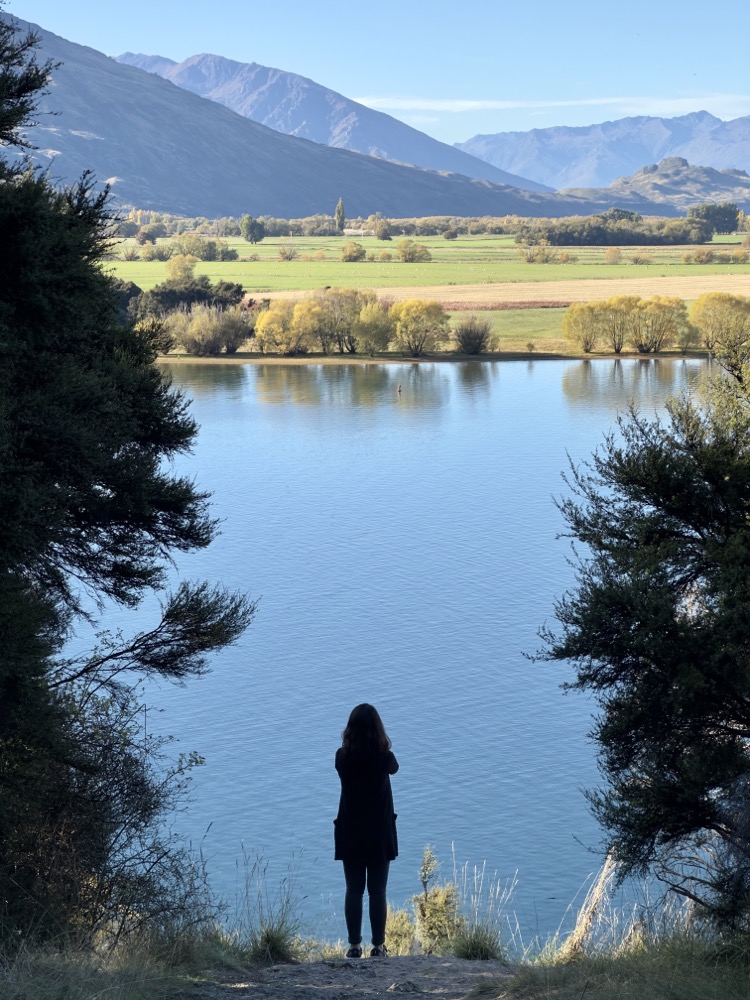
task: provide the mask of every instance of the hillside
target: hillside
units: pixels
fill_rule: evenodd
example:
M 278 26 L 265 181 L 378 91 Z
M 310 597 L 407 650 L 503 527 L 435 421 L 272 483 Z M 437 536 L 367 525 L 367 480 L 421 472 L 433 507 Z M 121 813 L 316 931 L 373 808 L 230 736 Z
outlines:
M 199 97 L 151 73 L 119 63 L 93 49 L 81 46 L 19 20 L 21 30 L 34 27 L 40 37 L 39 58 L 50 58 L 63 64 L 54 74 L 48 95 L 40 102 L 42 124 L 28 131 L 28 140 L 38 147 L 32 158 L 59 182 L 72 182 L 90 167 L 100 181 L 108 181 L 120 203 L 187 215 L 221 216 L 245 213 L 293 217 L 332 213 L 340 196 L 350 217 L 378 212 L 391 217 L 439 215 L 477 216 L 490 215 L 558 216 L 599 211 L 611 204 L 525 191 L 467 177 L 394 164 L 381 159 L 288 136 L 251 121 L 214 102 Z M 664 210 L 637 199 L 631 207 L 663 214 Z
M 701 202 L 735 202 L 744 212 L 750 212 L 750 176 L 743 170 L 718 170 L 713 168 L 690 165 L 686 159 L 679 157 L 667 157 L 657 164 L 648 165 L 631 176 L 619 178 L 606 189 L 578 188 L 560 192 L 588 199 L 597 199 L 607 195 L 629 199 L 643 197 L 653 203 L 663 203 L 687 209 L 691 206 Z
M 252 63 L 243 63 L 208 54 L 195 55 L 179 63 L 159 56 L 125 53 L 117 57 L 117 61 L 156 74 L 189 91 L 219 103 L 245 117 L 280 132 L 336 148 L 347 149 L 392 161 L 439 171 L 447 171 L 533 191 L 552 190 L 544 185 L 507 172 L 461 150 L 437 140 L 384 113 L 373 110 L 300 75 Z
M 456 146 L 503 169 L 522 174 L 557 189 L 606 187 L 619 177 L 635 173 L 645 165 L 675 156 L 718 169 L 750 169 L 750 116 L 725 122 L 704 111 L 672 118 L 630 117 L 583 127 L 558 127 L 476 136 Z

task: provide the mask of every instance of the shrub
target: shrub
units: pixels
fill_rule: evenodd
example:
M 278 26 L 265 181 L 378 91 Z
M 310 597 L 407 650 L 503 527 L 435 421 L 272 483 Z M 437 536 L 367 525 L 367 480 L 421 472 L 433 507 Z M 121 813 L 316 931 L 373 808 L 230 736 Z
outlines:
M 165 261 L 169 260 L 172 254 L 172 247 L 167 243 L 158 244 L 150 243 L 146 243 L 142 245 L 141 254 L 141 259 L 145 261 Z
M 393 257 L 392 253 L 386 250 L 382 250 L 379 255 L 378 259 L 383 262 L 388 262 L 392 261 Z
M 430 885 L 438 869 L 438 861 L 428 844 L 424 851 L 419 877 L 424 890 L 412 899 L 415 914 L 417 936 L 423 951 L 428 954 L 444 954 L 449 950 L 451 941 L 456 938 L 461 928 L 465 926 L 465 922 L 458 909 L 459 900 L 457 886 L 452 881 L 442 885 Z
M 747 263 L 748 259 L 748 253 L 746 249 L 741 248 L 737 248 L 731 252 L 731 257 L 733 262 L 739 264 L 743 264 Z
M 692 253 L 693 262 L 699 264 L 708 264 L 713 262 L 714 258 L 714 254 L 712 250 L 708 248 L 701 247 L 695 249 Z
M 539 263 L 543 264 L 555 262 L 558 258 L 557 251 L 553 249 L 547 240 L 542 239 L 537 243 L 524 246 L 518 248 L 518 256 L 527 263 Z
M 403 956 L 412 954 L 415 948 L 416 940 L 416 929 L 413 921 L 408 911 L 404 909 L 393 910 L 389 904 L 387 913 L 386 930 L 386 942 L 390 954 L 394 955 Z
M 622 257 L 622 251 L 617 247 L 608 247 L 605 251 L 604 255 L 605 263 L 612 265 L 620 264 Z
M 183 281 L 189 281 L 193 279 L 195 267 L 197 260 L 193 255 L 177 254 L 171 257 L 167 264 L 166 272 L 168 280 Z
M 426 246 L 409 239 L 401 240 L 397 245 L 397 250 L 399 257 L 402 262 L 419 263 L 432 261 L 432 257 L 430 251 Z
M 140 259 L 140 255 L 136 246 L 129 246 L 124 248 L 120 256 L 123 261 L 134 261 Z
M 374 232 L 376 239 L 383 241 L 390 241 L 392 238 L 390 226 L 386 219 L 379 218 L 375 221 Z
M 298 258 L 299 252 L 291 241 L 290 239 L 281 243 L 278 249 L 278 256 L 281 261 L 292 261 Z
M 559 253 L 558 262 L 562 264 L 570 264 L 575 263 L 579 260 L 576 254 L 572 254 L 569 250 L 564 250 Z
M 167 321 L 167 328 L 176 343 L 189 353 L 198 356 L 215 356 L 224 351 L 229 354 L 235 353 L 241 344 L 247 339 L 249 332 L 245 318 L 238 307 L 228 309 L 202 304 L 195 304 L 189 309 L 180 309 L 171 314 Z
M 469 355 L 477 355 L 482 353 L 491 345 L 492 333 L 491 322 L 487 319 L 480 319 L 472 315 L 457 324 L 454 330 L 459 352 Z
M 361 244 L 355 241 L 349 241 L 341 248 L 341 260 L 347 262 L 358 262 L 364 260 L 366 256 L 366 250 Z
M 651 254 L 644 252 L 635 252 L 630 255 L 630 263 L 638 265 L 646 265 L 651 264 L 653 259 Z

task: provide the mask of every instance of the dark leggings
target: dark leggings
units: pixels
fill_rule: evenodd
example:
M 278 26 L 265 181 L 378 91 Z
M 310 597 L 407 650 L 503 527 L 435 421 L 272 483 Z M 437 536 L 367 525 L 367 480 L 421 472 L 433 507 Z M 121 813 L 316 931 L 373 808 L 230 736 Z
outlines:
M 387 909 L 386 891 L 389 866 L 389 861 L 373 863 L 345 859 L 343 863 L 346 884 L 345 905 L 345 915 L 349 945 L 359 945 L 362 939 L 361 932 L 364 890 L 367 886 L 369 901 L 369 914 L 373 946 L 381 947 L 384 943 Z

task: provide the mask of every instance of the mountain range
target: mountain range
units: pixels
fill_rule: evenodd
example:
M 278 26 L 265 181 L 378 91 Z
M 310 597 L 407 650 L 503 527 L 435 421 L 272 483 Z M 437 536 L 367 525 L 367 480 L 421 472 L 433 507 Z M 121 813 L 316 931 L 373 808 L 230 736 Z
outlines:
M 447 171 L 533 191 L 553 190 L 542 184 L 505 171 L 454 146 L 443 143 L 388 115 L 369 108 L 303 76 L 253 63 L 241 63 L 211 54 L 195 55 L 179 63 L 161 56 L 126 53 L 116 57 L 117 61 L 158 75 L 191 92 L 219 103 L 245 117 L 280 132 L 336 148 L 347 149 L 399 163 L 414 165 L 437 171 Z
M 89 47 L 80 46 L 32 24 L 13 18 L 21 31 L 35 30 L 39 40 L 38 58 L 62 64 L 53 73 L 48 92 L 39 103 L 38 125 L 28 130 L 27 139 L 36 147 L 31 161 L 46 168 L 54 181 L 73 183 L 86 168 L 111 185 L 115 202 L 190 216 L 218 217 L 245 213 L 293 218 L 331 213 L 341 196 L 349 218 L 379 212 L 388 217 L 443 215 L 468 216 L 519 214 L 526 216 L 556 216 L 597 211 L 611 204 L 521 189 L 461 175 L 421 169 L 287 135 L 254 122 L 213 101 L 199 97 L 151 73 L 121 63 Z
M 635 197 L 641 197 L 653 204 L 665 204 L 685 210 L 702 202 L 733 202 L 745 211 L 750 211 L 750 177 L 744 170 L 732 169 L 719 170 L 709 167 L 691 166 L 685 158 L 673 156 L 665 158 L 657 164 L 650 164 L 628 177 L 620 177 L 607 188 L 607 192 L 623 203 Z M 601 197 L 601 189 L 567 189 L 564 193 L 588 199 Z
M 446 156 L 452 149 L 379 112 L 373 112 L 301 77 L 212 57 L 196 57 L 180 65 L 161 57 L 128 56 L 124 63 L 14 18 L 21 31 L 35 30 L 39 38 L 39 58 L 60 63 L 40 104 L 39 122 L 26 136 L 35 148 L 31 160 L 47 169 L 53 181 L 74 182 L 86 168 L 111 185 L 115 202 L 190 216 L 261 215 L 293 218 L 330 213 L 340 197 L 350 218 L 378 212 L 392 218 L 434 215 L 555 217 L 599 212 L 615 205 L 645 214 L 680 215 L 690 203 L 717 199 L 712 192 L 736 191 L 738 204 L 745 189 L 741 171 L 720 171 L 721 177 L 684 165 L 679 184 L 688 184 L 687 194 L 651 176 L 629 185 L 620 181 L 609 189 L 580 188 L 560 192 L 534 191 L 517 175 L 515 186 L 451 171 L 430 169 L 429 156 Z M 202 90 L 232 92 L 231 78 L 239 72 L 236 93 L 277 125 L 342 143 L 355 142 L 372 152 L 360 152 L 271 128 L 152 71 L 159 66 L 164 73 L 178 69 L 181 81 L 192 73 L 203 77 Z M 483 168 L 478 158 L 456 150 L 464 170 Z M 252 97 L 246 86 L 251 78 L 262 83 L 265 94 Z M 429 163 L 410 167 L 418 151 Z M 141 60 L 146 68 L 131 64 Z
M 456 146 L 503 169 L 527 175 L 555 189 L 606 187 L 621 176 L 632 174 L 645 166 L 669 157 L 680 157 L 692 163 L 720 169 L 750 169 L 750 115 L 724 122 L 704 110 L 670 119 L 650 116 L 630 117 L 583 127 L 557 127 L 476 136 Z

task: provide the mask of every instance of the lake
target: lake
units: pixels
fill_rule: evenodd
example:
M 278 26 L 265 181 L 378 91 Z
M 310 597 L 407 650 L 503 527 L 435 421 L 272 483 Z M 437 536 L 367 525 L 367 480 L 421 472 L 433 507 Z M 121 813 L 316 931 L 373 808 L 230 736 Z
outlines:
M 223 582 L 260 600 L 257 618 L 239 645 L 217 657 L 211 674 L 184 687 L 148 686 L 148 728 L 177 736 L 181 751 L 197 750 L 207 761 L 195 774 L 191 806 L 174 824 L 206 853 L 213 887 L 232 903 L 242 890 L 246 858 L 263 857 L 270 889 L 292 876 L 308 934 L 334 940 L 344 935 L 342 871 L 333 858 L 332 825 L 340 791 L 332 760 L 351 707 L 368 700 L 380 710 L 402 768 L 393 780 L 401 853 L 391 869 L 388 898 L 399 907 L 419 890 L 418 869 L 424 847 L 430 843 L 442 862 L 441 877 L 452 875 L 452 862 L 482 865 L 502 883 L 518 878 L 512 904 L 525 940 L 554 931 L 600 864 L 598 831 L 581 792 L 597 782 L 589 701 L 559 688 L 573 673 L 564 666 L 530 662 L 540 626 L 552 619 L 554 601 L 571 582 L 568 541 L 556 538 L 563 525 L 552 498 L 563 494 L 562 470 L 591 454 L 632 398 L 644 413 L 661 408 L 667 395 L 681 392 L 701 374 L 700 362 L 652 359 L 330 365 L 173 364 L 167 367 L 191 400 L 201 430 L 193 454 L 178 463 L 212 494 L 223 532 L 209 550 L 179 560 L 180 575 Z

